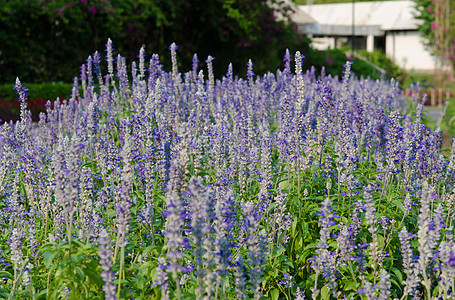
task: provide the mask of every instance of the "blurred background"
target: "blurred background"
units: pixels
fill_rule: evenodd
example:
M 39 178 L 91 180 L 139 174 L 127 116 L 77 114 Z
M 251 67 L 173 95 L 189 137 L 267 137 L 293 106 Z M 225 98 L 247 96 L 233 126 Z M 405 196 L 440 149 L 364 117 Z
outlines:
M 354 60 L 353 70 L 356 75 L 378 79 L 396 78 L 404 90 L 415 80 L 423 83 L 422 89 L 441 97 L 434 97 L 432 105 L 441 106 L 452 94 L 453 37 L 453 15 L 450 9 L 453 0 L 356 1 L 352 0 L 124 0 L 0 0 L 0 117 L 3 121 L 16 120 L 19 115 L 19 104 L 12 88 L 17 76 L 29 90 L 29 106 L 35 121 L 46 100 L 69 96 L 73 79 L 80 76 L 80 66 L 96 51 L 105 57 L 105 45 L 108 38 L 112 39 L 115 53 L 126 57 L 129 62 L 136 60 L 141 46 L 145 46 L 147 57 L 154 53 L 159 55 L 165 70 L 170 70 L 169 45 L 174 41 L 178 46 L 179 70 L 184 72 L 190 69 L 193 55 L 197 54 L 200 61 L 199 68 L 204 69 L 208 54 L 216 58 L 213 62 L 215 75 L 219 78 L 225 74 L 229 63 L 233 64 L 235 75 L 245 76 L 247 62 L 251 57 L 257 76 L 283 67 L 283 57 L 287 48 L 292 55 L 298 50 L 305 55 L 304 69 L 314 66 L 318 71 L 324 66 L 327 74 L 340 75 L 346 60 Z

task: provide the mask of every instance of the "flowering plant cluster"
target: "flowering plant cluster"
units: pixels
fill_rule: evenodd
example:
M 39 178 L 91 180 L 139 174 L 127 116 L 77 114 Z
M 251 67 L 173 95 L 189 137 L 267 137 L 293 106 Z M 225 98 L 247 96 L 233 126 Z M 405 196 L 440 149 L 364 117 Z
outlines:
M 177 45 L 170 45 L 172 71 L 165 72 L 158 56 L 153 54 L 147 61 L 144 49 L 139 50 L 138 61 L 129 65 L 121 55 L 115 56 L 109 39 L 105 59 L 97 52 L 88 58 L 68 100 L 49 102 L 38 123 L 33 123 L 27 108 L 27 91 L 18 78 L 14 87 L 21 100 L 21 120 L 15 123 L 5 123 L 0 128 L 0 231 L 1 247 L 0 295 L 10 299 L 275 299 L 452 299 L 455 291 L 455 243 L 453 234 L 455 149 L 448 160 L 440 152 L 441 133 L 432 131 L 422 123 L 423 100 L 415 87 L 411 103 L 406 104 L 396 83 L 351 78 L 351 62 L 346 63 L 342 80 L 313 69 L 303 72 L 301 53 L 284 55 L 284 69 L 260 77 L 255 75 L 252 61 L 248 61 L 246 78 L 236 78 L 230 65 L 224 78 L 216 79 L 213 74 L 214 57 L 206 58 L 206 71 L 200 68 L 198 57 L 194 56 L 192 69 L 184 74 L 178 70 Z M 107 74 L 102 73 L 102 64 L 107 65 Z

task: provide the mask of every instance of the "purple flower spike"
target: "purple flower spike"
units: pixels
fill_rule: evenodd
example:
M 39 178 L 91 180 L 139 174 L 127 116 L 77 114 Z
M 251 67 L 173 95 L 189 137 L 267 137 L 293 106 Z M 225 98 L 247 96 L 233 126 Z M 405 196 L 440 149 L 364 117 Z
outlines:
M 28 89 L 28 88 L 22 86 L 21 82 L 20 82 L 19 78 L 16 78 L 16 80 L 14 88 L 19 97 L 19 101 L 22 102 L 26 101 L 27 97 L 28 99 L 28 93 L 27 95 Z

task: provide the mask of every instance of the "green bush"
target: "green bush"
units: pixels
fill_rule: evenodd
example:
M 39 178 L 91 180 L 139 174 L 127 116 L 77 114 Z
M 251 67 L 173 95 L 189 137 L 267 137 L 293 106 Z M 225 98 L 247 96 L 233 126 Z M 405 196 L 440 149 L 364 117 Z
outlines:
M 54 101 L 58 97 L 64 96 L 66 99 L 70 96 L 72 88 L 72 84 L 65 83 L 59 82 L 49 82 L 45 83 L 38 84 L 34 83 L 22 83 L 29 89 L 28 94 L 30 99 L 38 98 L 42 98 L 48 100 Z M 17 92 L 13 89 L 14 83 L 8 84 L 0 84 L 0 98 L 10 101 L 17 101 Z
M 375 51 L 373 52 L 368 52 L 365 50 L 361 50 L 357 52 L 366 58 L 373 63 L 385 70 L 388 78 L 393 78 L 397 81 L 403 84 L 406 78 L 406 73 L 402 69 L 383 53 Z
M 40 84 L 32 83 L 25 83 L 23 84 L 29 88 L 28 95 L 29 97 L 27 102 L 28 107 L 32 114 L 32 119 L 36 122 L 39 118 L 39 113 L 45 110 L 45 103 L 49 100 L 54 101 L 58 96 L 61 99 L 68 99 L 71 93 L 72 88 L 72 84 L 51 82 L 49 83 L 44 83 Z M 7 84 L 0 84 L 0 119 L 3 121 L 17 120 L 19 118 L 20 106 L 16 93 L 13 89 L 13 83 Z
M 91 53 L 98 51 L 104 56 L 106 39 L 111 38 L 116 48 L 116 53 L 121 53 L 130 61 L 137 59 L 139 48 L 144 45 L 148 56 L 155 52 L 160 55 L 165 68 L 169 68 L 170 63 L 168 47 L 174 41 L 179 47 L 179 68 L 190 68 L 193 56 L 196 52 L 203 63 L 209 54 L 215 57 L 214 67 L 215 75 L 219 77 L 225 74 L 229 63 L 233 62 L 234 72 L 242 75 L 246 73 L 246 64 L 249 59 L 254 57 L 255 72 L 259 74 L 280 67 L 282 63 L 282 55 L 287 47 L 293 52 L 299 50 L 305 54 L 309 48 L 309 40 L 299 35 L 291 22 L 276 19 L 275 11 L 279 10 L 285 16 L 290 10 L 279 1 L 253 0 L 238 1 L 224 0 L 207 1 L 199 0 L 160 0 L 156 1 L 138 0 L 115 1 L 107 0 L 40 0 L 36 1 L 0 0 L 0 82 L 13 82 L 18 75 L 22 81 L 36 83 L 52 81 L 72 82 L 73 76 L 80 76 L 75 71 Z
M 370 77 L 372 79 L 380 79 L 380 76 L 375 69 L 363 61 L 359 59 L 354 59 L 347 57 L 343 49 L 331 49 L 320 51 L 312 49 L 309 53 L 309 56 L 306 58 L 305 63 L 307 67 L 313 66 L 317 69 L 318 73 L 324 65 L 326 74 L 337 75 L 341 78 L 344 70 L 343 66 L 347 60 L 353 60 L 352 70 L 356 76 Z

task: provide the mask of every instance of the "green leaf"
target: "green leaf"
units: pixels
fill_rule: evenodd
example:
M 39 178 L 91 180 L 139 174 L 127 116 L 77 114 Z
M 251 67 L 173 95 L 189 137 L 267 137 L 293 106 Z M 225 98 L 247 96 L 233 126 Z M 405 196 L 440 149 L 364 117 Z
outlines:
M 5 299 L 9 298 L 9 293 L 8 293 L 2 289 L 0 289 L 0 297 L 1 297 Z
M 356 291 L 357 289 L 357 285 L 354 280 L 350 279 L 351 280 L 347 280 L 343 283 L 345 283 L 345 287 L 346 291 L 352 290 Z
M 59 253 L 55 251 L 45 251 L 43 255 L 43 261 L 47 269 L 49 269 L 52 263 L 52 261 L 57 254 Z
M 10 273 L 6 271 L 0 271 L 0 278 L 4 278 L 13 279 L 13 275 Z
M 331 292 L 331 291 L 327 285 L 325 285 L 321 290 L 321 300 L 330 300 Z
M 290 267 L 290 268 L 294 268 L 294 264 L 291 262 L 293 261 L 287 260 L 283 262 L 283 265 L 286 265 Z
M 400 210 L 403 214 L 405 213 L 405 209 L 403 205 L 402 201 L 401 201 L 397 199 L 398 200 L 395 200 L 391 203 L 393 204 L 400 209 Z
M 298 221 L 296 217 L 291 225 L 291 238 L 295 238 L 296 227 L 298 222 Z
M 273 257 L 277 257 L 284 253 L 285 251 L 284 247 L 281 247 L 275 246 L 273 250 L 273 254 L 272 255 Z
M 403 276 L 401 272 L 396 268 L 391 268 L 392 272 L 394 272 L 394 273 L 401 284 L 403 281 Z
M 271 291 L 272 300 L 277 300 L 279 297 L 279 293 L 280 293 L 278 289 L 277 290 L 276 288 Z

